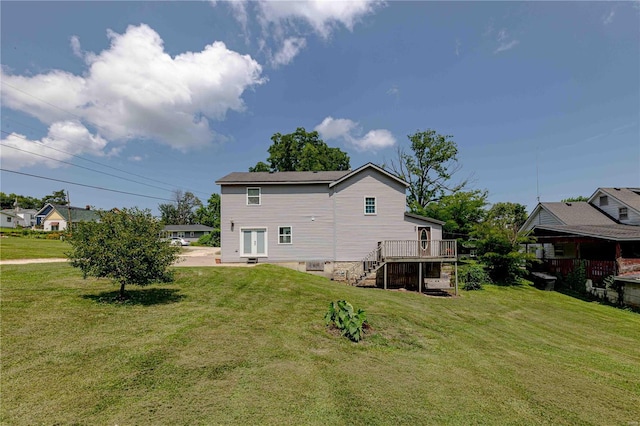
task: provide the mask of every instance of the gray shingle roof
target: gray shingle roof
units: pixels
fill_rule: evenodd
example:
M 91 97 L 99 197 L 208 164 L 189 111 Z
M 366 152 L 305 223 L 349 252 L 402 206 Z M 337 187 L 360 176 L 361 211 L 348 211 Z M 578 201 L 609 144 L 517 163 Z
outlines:
M 207 231 L 211 232 L 214 228 L 204 225 L 196 224 L 194 225 L 165 225 L 163 229 L 165 231 L 185 231 L 189 232 L 190 231 Z
M 565 234 L 593 237 L 595 238 L 616 241 L 640 241 L 640 226 L 627 225 L 621 224 L 614 224 L 612 225 L 561 225 L 551 226 L 537 225 L 535 228 L 537 235 L 539 230 L 543 230 L 559 232 Z
M 301 172 L 233 172 L 221 178 L 214 183 L 219 184 L 257 184 L 272 183 L 277 184 L 302 183 L 306 184 L 319 183 L 330 183 L 339 179 L 352 172 L 349 171 L 320 171 L 316 172 L 306 171 Z
M 69 212 L 71 215 L 71 222 L 95 221 L 99 221 L 99 215 L 97 211 L 84 208 L 76 207 L 69 207 L 62 205 L 54 205 L 55 210 L 67 221 L 69 221 Z
M 617 223 L 592 205 L 586 202 L 543 202 L 541 205 L 566 225 L 609 225 Z
M 617 199 L 628 206 L 639 212 L 640 212 L 640 188 L 599 188 L 598 190 L 602 191 L 608 195 Z

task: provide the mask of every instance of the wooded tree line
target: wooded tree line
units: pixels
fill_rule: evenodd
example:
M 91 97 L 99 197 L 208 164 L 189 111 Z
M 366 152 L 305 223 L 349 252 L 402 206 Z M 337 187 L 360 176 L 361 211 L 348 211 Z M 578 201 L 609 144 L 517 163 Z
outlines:
M 7 194 L 3 192 L 0 192 L 0 205 L 1 209 L 14 209 L 16 206 L 23 209 L 32 209 L 39 210 L 47 203 L 63 205 L 67 205 L 67 198 L 65 190 L 63 190 L 56 191 L 42 198 L 38 198 L 30 196 L 26 196 L 13 193 Z

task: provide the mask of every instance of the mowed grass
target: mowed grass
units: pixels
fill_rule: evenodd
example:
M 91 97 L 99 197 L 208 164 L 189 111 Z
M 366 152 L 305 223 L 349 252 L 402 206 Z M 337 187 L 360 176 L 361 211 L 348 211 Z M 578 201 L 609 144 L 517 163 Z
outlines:
M 131 286 L 132 302 L 122 305 L 110 302 L 117 287 L 105 280 L 82 280 L 80 273 L 65 264 L 2 266 L 2 359 L 0 424 L 167 424 L 176 425 L 207 424 L 499 424 L 631 424 L 640 421 L 640 315 L 528 287 L 513 288 L 493 286 L 455 298 L 433 298 L 414 293 L 352 288 L 317 277 L 269 265 L 252 268 L 180 268 L 175 283 L 141 289 Z M 343 299 L 366 311 L 373 330 L 357 345 L 326 329 L 323 320 L 329 301 Z
M 68 242 L 59 240 L 40 239 L 24 237 L 7 236 L 0 239 L 0 260 L 25 259 L 48 258 L 65 258 L 65 252 L 70 251 L 70 246 Z

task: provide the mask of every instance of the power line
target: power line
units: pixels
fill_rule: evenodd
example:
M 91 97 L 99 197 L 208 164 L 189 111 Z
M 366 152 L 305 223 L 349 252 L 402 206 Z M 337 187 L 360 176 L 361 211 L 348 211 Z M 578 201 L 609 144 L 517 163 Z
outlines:
M 34 95 L 19 88 L 4 81 L 0 81 L 0 84 L 4 85 L 33 98 L 41 102 L 59 110 L 75 117 L 90 124 L 96 128 L 108 132 L 108 130 L 101 126 L 95 123 L 90 121 L 75 113 L 60 107 Z M 128 172 L 117 169 L 117 170 L 139 177 L 153 181 L 155 180 L 138 175 Z M 194 191 L 192 192 L 203 194 L 208 196 L 209 194 L 202 191 Z M 172 186 L 174 185 L 165 182 L 157 181 L 156 182 Z M 109 166 L 105 166 L 105 167 L 113 168 Z
M 105 191 L 118 193 L 140 197 L 173 202 L 174 200 L 158 197 L 151 196 L 147 195 L 134 193 L 101 187 L 74 182 L 53 178 L 42 176 L 0 168 L 0 171 L 22 175 L 41 179 L 53 181 L 95 189 Z
M 69 162 L 29 151 L 9 145 L 5 144 L 0 144 L 1 146 L 23 152 L 29 154 L 65 164 L 98 173 L 117 178 L 134 183 L 147 186 L 166 191 L 172 191 L 172 190 L 141 182 L 140 182 L 120 176 L 102 171 L 97 170 L 87 167 L 79 165 Z M 7 132 L 0 130 L 3 133 L 7 133 Z
M 76 154 L 46 145 L 44 143 L 37 141 L 33 141 L 17 135 L 12 132 L 13 136 L 23 139 L 26 141 L 38 144 L 45 147 L 83 160 L 92 163 L 99 165 L 103 167 L 111 169 L 134 176 L 148 180 L 166 185 L 173 186 L 172 184 L 165 182 L 157 180 L 121 169 L 93 160 L 87 158 Z M 40 130 L 16 120 L 12 117 L 3 117 L 4 120 L 8 119 L 17 123 L 23 126 L 30 128 L 34 130 Z M 71 143 L 73 142 L 64 139 L 62 140 Z M 166 189 L 172 191 L 174 189 Z M 204 192 L 198 191 L 199 192 L 204 194 Z M 3 133 L 8 134 L 7 131 Z

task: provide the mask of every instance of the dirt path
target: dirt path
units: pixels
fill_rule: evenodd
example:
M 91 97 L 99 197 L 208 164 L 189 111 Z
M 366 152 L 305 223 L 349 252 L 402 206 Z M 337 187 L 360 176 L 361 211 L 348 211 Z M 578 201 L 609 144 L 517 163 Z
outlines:
M 223 265 L 216 263 L 216 259 L 220 259 L 220 248 L 214 247 L 184 247 L 182 251 L 179 255 L 178 261 L 173 265 L 177 267 L 208 267 L 223 266 L 250 267 L 256 265 L 240 264 L 229 264 Z M 32 264 L 39 263 L 53 263 L 66 262 L 67 258 L 40 258 L 38 259 L 16 259 L 0 261 L 0 265 Z

